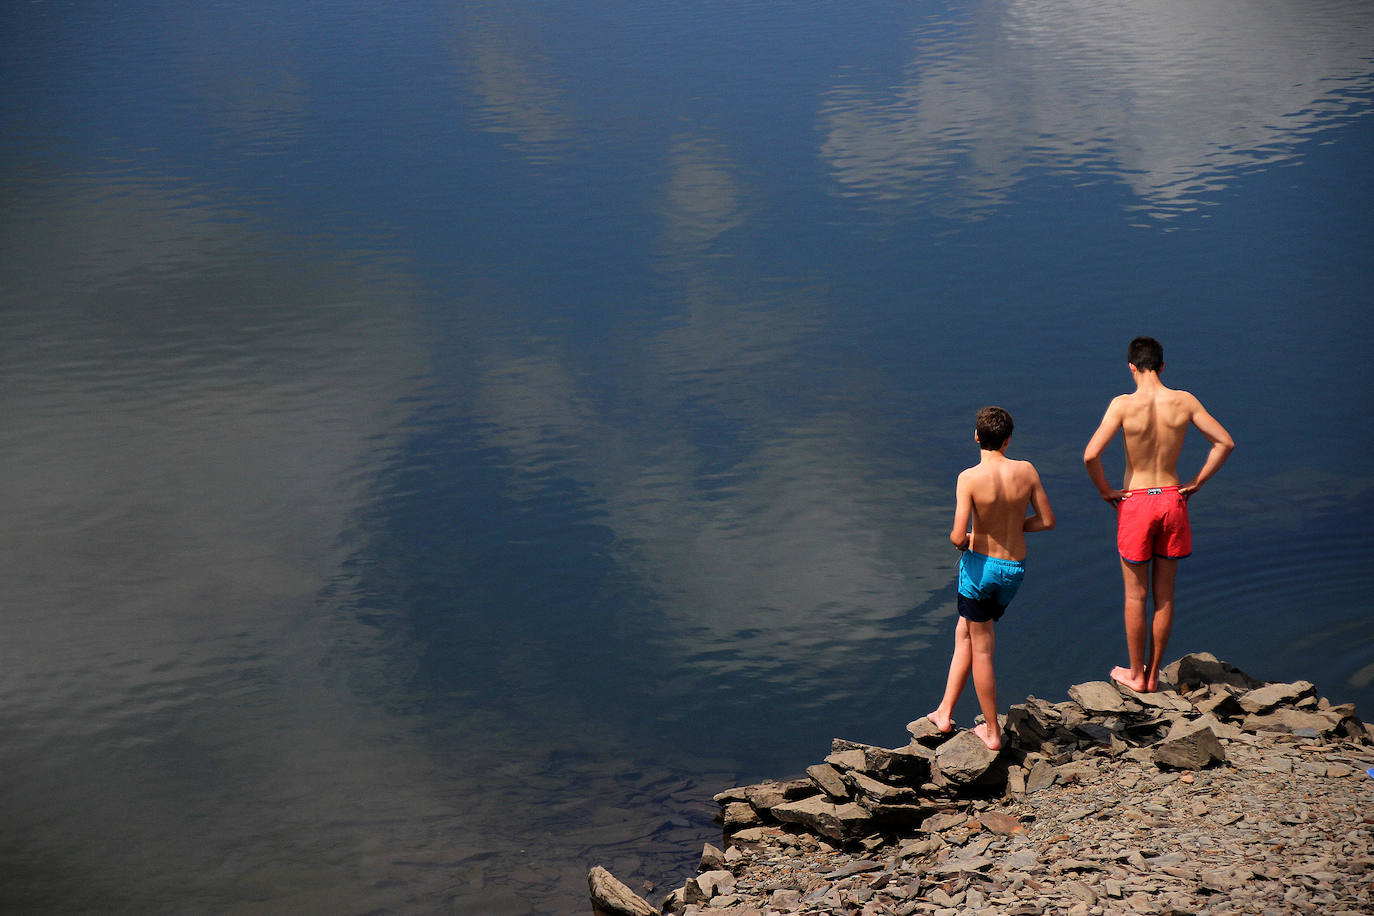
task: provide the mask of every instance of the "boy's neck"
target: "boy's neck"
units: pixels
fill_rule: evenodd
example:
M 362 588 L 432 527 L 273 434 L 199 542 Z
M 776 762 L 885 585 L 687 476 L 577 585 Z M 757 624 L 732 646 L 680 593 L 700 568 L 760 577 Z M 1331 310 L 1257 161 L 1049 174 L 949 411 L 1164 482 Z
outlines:
M 1006 444 L 996 450 L 984 449 L 980 449 L 980 464 L 983 464 L 1006 460 Z
M 1163 384 L 1158 372 L 1155 370 L 1143 370 L 1132 366 L 1131 369 L 1137 391 L 1157 389 L 1165 387 Z

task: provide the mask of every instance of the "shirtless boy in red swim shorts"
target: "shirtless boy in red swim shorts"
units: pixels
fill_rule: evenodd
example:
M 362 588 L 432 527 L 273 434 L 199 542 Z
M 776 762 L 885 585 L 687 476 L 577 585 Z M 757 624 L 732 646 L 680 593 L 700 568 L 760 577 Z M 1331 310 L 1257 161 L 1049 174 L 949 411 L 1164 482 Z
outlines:
M 1128 364 L 1137 390 L 1114 398 L 1084 452 L 1085 467 L 1103 499 L 1115 506 L 1118 513 L 1118 543 L 1124 586 L 1124 618 L 1130 666 L 1112 668 L 1112 679 L 1137 692 L 1156 692 L 1162 660 L 1173 625 L 1174 584 L 1178 560 L 1191 554 L 1191 540 L 1186 501 L 1221 467 L 1235 446 L 1231 437 L 1191 393 L 1166 387 L 1158 375 L 1164 366 L 1162 346 L 1151 337 L 1138 337 L 1128 347 Z M 1212 443 L 1202 468 L 1186 483 L 1181 483 L 1175 467 L 1190 423 Z M 1109 487 L 1100 457 L 1119 429 L 1125 441 L 1125 470 L 1122 490 Z M 1146 602 L 1153 594 L 1154 616 L 1147 626 Z

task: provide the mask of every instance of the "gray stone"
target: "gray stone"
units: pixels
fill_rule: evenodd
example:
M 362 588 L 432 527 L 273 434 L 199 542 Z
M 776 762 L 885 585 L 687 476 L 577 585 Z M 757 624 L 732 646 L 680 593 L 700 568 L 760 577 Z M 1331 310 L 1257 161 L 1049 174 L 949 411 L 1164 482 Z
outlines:
M 819 835 L 842 841 L 857 838 L 865 834 L 871 822 L 871 815 L 862 807 L 852 802 L 837 804 L 826 800 L 823 796 L 818 795 L 811 798 L 783 803 L 773 808 L 770 813 L 781 822 L 799 825 Z
M 843 799 L 848 797 L 849 789 L 842 779 L 838 770 L 826 763 L 812 765 L 805 770 L 807 774 L 821 790 L 833 799 Z
M 1096 767 L 1087 762 L 1076 761 L 1059 765 L 1054 768 L 1056 780 L 1059 784 L 1070 785 L 1082 782 L 1096 773 Z
M 1153 758 L 1158 765 L 1182 769 L 1201 769 L 1214 761 L 1225 762 L 1225 752 L 1213 731 L 1205 725 L 1183 722 L 1179 722 L 1170 732 L 1167 737 L 1153 746 Z
M 1246 732 L 1273 732 L 1298 734 L 1301 730 L 1310 729 L 1316 736 L 1335 732 L 1338 723 L 1332 722 L 1329 714 L 1322 712 L 1311 712 L 1288 708 L 1279 708 L 1268 713 L 1248 715 L 1242 722 L 1241 727 Z
M 929 747 L 935 747 L 952 737 L 954 733 L 953 729 L 947 732 L 941 732 L 938 728 L 929 718 L 923 716 L 907 724 L 907 730 L 914 741 Z
M 1165 667 L 1161 673 L 1162 679 L 1177 686 L 1180 691 L 1210 684 L 1227 684 L 1249 690 L 1262 686 L 1261 683 L 1234 666 L 1219 660 L 1210 653 L 1202 652 L 1187 655 Z
M 1220 719 L 1238 719 L 1243 718 L 1245 712 L 1234 693 L 1227 689 L 1222 688 L 1199 700 L 1195 705 L 1199 712 L 1212 715 Z
M 778 889 L 773 891 L 770 901 L 770 908 L 777 911 L 783 912 L 797 909 L 801 903 L 801 891 L 793 889 Z
M 710 843 L 704 844 L 698 869 L 699 873 L 725 868 L 725 856 L 721 850 Z
M 1279 706 L 1294 706 L 1301 700 L 1315 696 L 1315 686 L 1306 680 L 1292 683 L 1281 683 L 1271 684 L 1248 691 L 1237 698 L 1238 703 L 1246 713 L 1253 714 L 1269 712 Z
M 1134 693 L 1130 695 L 1133 700 L 1145 707 L 1176 712 L 1187 712 L 1193 704 L 1173 691 L 1159 691 L 1150 693 Z
M 1139 704 L 1128 702 L 1112 683 L 1105 681 L 1092 681 L 1072 686 L 1068 690 L 1069 696 L 1085 711 L 1091 714 L 1118 714 L 1139 709 Z
M 1061 891 L 1066 891 L 1074 897 L 1090 906 L 1097 902 L 1097 893 L 1083 881 L 1075 880 L 1070 880 L 1063 883 L 1060 887 Z
M 1244 733 L 1241 728 L 1228 722 L 1222 722 L 1211 714 L 1206 714 L 1193 721 L 1193 725 L 1209 727 L 1219 739 L 1236 740 L 1241 738 Z
M 722 825 L 728 832 L 761 824 L 761 820 L 757 811 L 748 802 L 729 802 L 722 808 L 720 819 Z
M 1243 886 L 1254 877 L 1253 872 L 1242 867 L 1205 870 L 1198 873 L 1198 878 L 1203 885 L 1215 891 L 1229 891 Z
M 947 811 L 934 814 L 923 825 L 924 829 L 931 832 L 939 832 L 963 825 L 968 821 L 968 816 L 962 812 L 954 811 Z
M 756 810 L 766 810 L 786 801 L 794 800 L 812 794 L 815 788 L 811 780 L 806 778 L 798 778 L 793 780 L 765 782 L 744 788 L 746 799 Z
M 1048 760 L 1042 760 L 1033 767 L 1026 780 L 1026 793 L 1034 793 L 1054 785 L 1057 775 L 1054 767 Z
M 902 748 L 890 749 L 852 742 L 837 738 L 832 740 L 832 754 L 849 754 L 855 751 L 862 753 L 863 761 L 862 765 L 846 767 L 852 770 L 861 770 L 871 775 L 894 781 L 902 781 L 918 784 L 930 778 L 935 754 L 928 748 L 916 742 Z
M 905 841 L 899 849 L 898 854 L 901 858 L 908 858 L 924 856 L 939 849 L 944 845 L 944 841 L 938 836 L 932 836 L 921 839 Z
M 965 784 L 973 782 L 986 773 L 1000 753 L 988 748 L 981 739 L 971 731 L 963 731 L 942 745 L 936 752 L 936 764 L 940 774 L 954 784 Z
M 694 881 L 707 900 L 722 894 L 727 894 L 734 891 L 736 884 L 736 878 L 731 871 L 722 869 L 705 872 L 688 881 L 689 887 Z
M 1039 709 L 1028 704 L 1018 704 L 1010 708 L 1006 716 L 1005 731 L 1014 743 L 1024 747 L 1037 748 L 1049 739 L 1053 729 L 1052 725 Z
M 843 771 L 857 770 L 861 771 L 867 769 L 867 757 L 861 749 L 848 749 L 841 751 L 834 751 L 825 758 L 825 762 L 838 770 Z
M 980 871 L 995 864 L 995 860 L 987 856 L 981 855 L 961 856 L 953 857 L 942 863 L 934 864 L 928 869 L 929 873 L 938 875 Z
M 851 772 L 845 775 L 845 781 L 852 786 L 856 796 L 855 801 L 908 805 L 920 802 L 920 795 L 914 789 L 892 785 L 860 772 Z
M 1020 848 L 1010 852 L 1001 859 L 999 866 L 1003 872 L 1029 872 L 1035 870 L 1039 863 L 1039 858 L 1034 848 Z

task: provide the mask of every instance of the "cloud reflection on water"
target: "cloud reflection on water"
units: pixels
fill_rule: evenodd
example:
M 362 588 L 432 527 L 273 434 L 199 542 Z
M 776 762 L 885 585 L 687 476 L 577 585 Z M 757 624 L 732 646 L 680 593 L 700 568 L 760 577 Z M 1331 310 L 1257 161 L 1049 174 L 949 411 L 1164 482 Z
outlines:
M 1250 167 L 1272 165 L 1295 156 L 1295 144 L 1345 110 L 1352 94 L 1369 90 L 1368 58 L 1374 48 L 1374 9 L 1369 4 L 1283 0 L 1241 16 L 1221 0 L 1184 4 L 1155 0 L 1122 6 L 1093 0 L 1020 1 L 988 5 L 1001 12 L 990 23 L 987 14 L 918 40 L 904 80 L 888 87 L 868 87 L 861 72 L 839 80 L 822 102 L 820 156 L 830 165 L 839 193 L 886 206 L 917 204 L 974 217 L 1002 203 L 1028 169 L 1053 169 L 1090 183 L 1108 177 L 1128 186 L 1151 216 L 1164 217 L 1201 206 L 1204 198 Z
M 532 161 L 541 162 L 558 155 L 577 135 L 575 122 L 568 110 L 569 104 L 556 69 L 517 19 L 496 16 L 483 12 L 463 17 L 458 34 L 456 55 L 469 89 L 480 102 L 475 108 L 477 125 L 483 130 L 509 137 Z
M 374 267 L 359 268 L 337 253 L 270 259 L 259 256 L 271 232 L 237 217 L 224 199 L 184 182 L 116 179 L 33 183 L 9 208 L 3 227 L 16 252 L 4 265 L 6 334 L 1 342 L 5 526 L 0 538 L 0 569 L 10 601 L 5 615 L 0 706 L 7 719 L 5 814 L 11 835 L 24 841 L 13 893 L 62 893 L 63 907 L 133 899 L 145 910 L 210 893 L 253 895 L 258 884 L 321 897 L 350 886 L 353 901 L 374 899 L 376 874 L 360 879 L 357 817 L 381 824 L 398 811 L 442 811 L 422 763 L 384 738 L 398 728 L 324 683 L 318 670 L 330 641 L 359 640 L 364 631 L 334 632 L 313 615 L 317 595 L 345 557 L 338 540 L 367 494 L 366 482 L 409 413 L 404 403 L 428 357 L 407 319 L 406 283 Z M 25 883 L 37 851 L 59 845 L 44 861 L 62 881 Z M 313 832 L 335 837 L 329 856 L 301 855 Z M 409 845 L 425 844 L 424 827 L 415 827 Z
M 934 496 L 905 469 L 878 462 L 864 447 L 871 434 L 856 417 L 794 398 L 799 373 L 807 371 L 799 353 L 820 331 L 826 305 L 820 292 L 803 287 L 761 293 L 744 287 L 713 243 L 747 222 L 747 193 L 721 145 L 701 137 L 679 136 L 670 148 L 662 194 L 659 266 L 673 307 L 663 310 L 658 328 L 635 342 L 635 353 L 617 358 L 634 369 L 621 380 L 621 392 L 644 399 L 638 410 L 597 398 L 556 344 L 536 341 L 525 352 L 488 353 L 476 402 L 484 442 L 507 455 L 517 491 L 554 475 L 571 477 L 599 508 L 597 521 L 613 531 L 617 555 L 657 597 L 654 613 L 667 625 L 666 638 L 702 652 L 699 670 L 767 670 L 780 686 L 791 680 L 782 669 L 840 667 L 856 648 L 889 634 L 885 627 L 948 583 L 919 581 L 912 572 L 947 560 L 945 495 Z M 693 417 L 690 429 L 665 421 Z M 843 638 L 816 636 L 843 628 Z

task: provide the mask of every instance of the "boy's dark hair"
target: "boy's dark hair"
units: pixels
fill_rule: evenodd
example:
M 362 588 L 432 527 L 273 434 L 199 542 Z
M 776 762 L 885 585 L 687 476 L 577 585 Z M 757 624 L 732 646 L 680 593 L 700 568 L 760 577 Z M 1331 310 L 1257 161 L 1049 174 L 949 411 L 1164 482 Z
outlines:
M 1142 336 L 1132 340 L 1128 348 L 1128 362 L 1138 370 L 1159 372 L 1163 365 L 1163 347 L 1155 338 Z
M 1008 411 L 998 406 L 986 406 L 978 412 L 976 422 L 976 431 L 980 448 L 984 450 L 999 450 L 1012 433 L 1014 426 L 1012 418 Z

